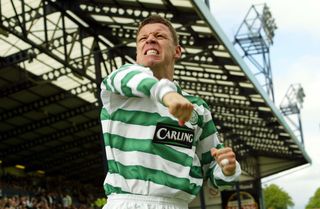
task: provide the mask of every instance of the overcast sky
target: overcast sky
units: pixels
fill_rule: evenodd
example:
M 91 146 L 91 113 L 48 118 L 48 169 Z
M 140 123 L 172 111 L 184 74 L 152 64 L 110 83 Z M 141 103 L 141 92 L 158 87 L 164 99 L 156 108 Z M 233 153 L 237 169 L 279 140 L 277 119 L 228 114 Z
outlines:
M 278 108 L 289 87 L 292 84 L 300 83 L 302 86 L 306 95 L 301 112 L 303 130 L 304 134 L 305 148 L 312 161 L 312 165 L 301 168 L 275 176 L 263 180 L 265 186 L 266 184 L 275 183 L 289 193 L 295 204 L 294 209 L 304 209 L 310 198 L 320 186 L 320 113 L 320 11 L 320 2 L 317 0 L 268 0 L 264 1 L 258 0 L 210 0 L 210 4 L 213 15 L 229 39 L 233 42 L 233 38 L 251 5 L 256 5 L 266 3 L 269 7 L 278 27 L 275 32 L 274 43 L 270 49 L 271 63 L 275 95 L 275 103 Z

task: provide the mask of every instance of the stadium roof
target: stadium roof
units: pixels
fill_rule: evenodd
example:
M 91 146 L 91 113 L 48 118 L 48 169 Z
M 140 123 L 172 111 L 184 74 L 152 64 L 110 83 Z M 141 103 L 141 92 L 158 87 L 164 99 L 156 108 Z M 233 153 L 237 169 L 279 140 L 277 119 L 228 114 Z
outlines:
M 102 78 L 125 62 L 135 62 L 135 33 L 139 22 L 150 14 L 157 13 L 171 20 L 178 32 L 181 44 L 184 49 L 182 58 L 177 62 L 174 78 L 187 92 L 204 98 L 212 109 L 213 118 L 225 143 L 234 148 L 244 171 L 243 179 L 259 178 L 312 162 L 279 111 L 273 104 L 234 47 L 226 37 L 203 1 L 197 0 L 95 0 L 23 0 L 19 1 L 1 0 L 0 47 L 0 86 L 1 90 L 0 109 L 0 159 L 3 167 L 19 164 L 26 166 L 27 171 L 43 170 L 48 175 L 60 175 L 86 183 L 101 185 L 104 177 L 103 145 L 99 117 L 98 87 Z

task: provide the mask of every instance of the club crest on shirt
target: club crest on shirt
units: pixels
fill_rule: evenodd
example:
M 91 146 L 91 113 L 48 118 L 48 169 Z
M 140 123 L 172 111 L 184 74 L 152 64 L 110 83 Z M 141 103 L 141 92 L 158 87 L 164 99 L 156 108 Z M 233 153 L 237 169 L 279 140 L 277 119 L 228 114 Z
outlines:
M 156 127 L 156 128 L 153 139 L 153 143 L 166 144 L 171 145 L 188 148 L 191 148 L 193 143 L 194 137 L 194 132 L 192 129 L 185 127 L 176 126 L 163 123 L 158 123 Z
M 191 117 L 189 121 L 192 125 L 196 125 L 198 122 L 199 117 L 198 113 L 194 110 L 193 109 Z

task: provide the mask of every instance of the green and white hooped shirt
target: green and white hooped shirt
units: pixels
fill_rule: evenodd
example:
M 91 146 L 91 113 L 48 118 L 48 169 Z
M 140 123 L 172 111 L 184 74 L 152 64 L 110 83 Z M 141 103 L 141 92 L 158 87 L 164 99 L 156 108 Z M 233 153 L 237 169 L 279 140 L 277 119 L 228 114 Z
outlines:
M 222 173 L 220 167 L 215 164 L 210 154 L 210 149 L 218 144 L 217 131 L 213 122 L 208 106 L 201 98 L 187 94 L 172 82 L 166 79 L 157 80 L 150 69 L 136 64 L 127 64 L 114 71 L 104 79 L 101 85 L 101 97 L 103 104 L 101 115 L 101 120 L 108 166 L 108 172 L 104 182 L 104 188 L 107 195 L 117 193 L 136 194 L 175 198 L 190 202 L 199 192 L 204 179 L 209 178 L 214 187 L 221 188 L 232 184 L 241 173 L 238 163 L 236 175 L 225 177 Z M 172 91 L 180 93 L 194 105 L 192 117 L 183 127 L 179 126 L 177 119 L 173 117 L 162 103 L 162 99 L 165 94 Z

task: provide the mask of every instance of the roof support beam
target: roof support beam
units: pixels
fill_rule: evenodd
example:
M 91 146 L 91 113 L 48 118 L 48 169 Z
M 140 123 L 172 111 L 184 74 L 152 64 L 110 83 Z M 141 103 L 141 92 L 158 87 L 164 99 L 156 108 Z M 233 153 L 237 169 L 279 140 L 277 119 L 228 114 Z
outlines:
M 31 50 L 27 49 L 25 50 L 23 50 L 16 53 L 8 56 L 6 57 L 1 57 L 0 65 L 0 69 L 2 69 L 9 66 L 12 66 L 24 61 L 29 61 L 30 63 L 35 56 L 33 52 Z
M 78 107 L 55 115 L 36 122 L 32 123 L 31 124 L 22 126 L 23 127 L 15 128 L 14 130 L 10 130 L 6 132 L 2 132 L 0 138 L 0 142 L 4 142 L 10 138 L 25 134 L 26 133 L 30 132 L 34 132 L 38 129 L 49 126 L 63 120 L 68 120 L 68 118 L 70 118 L 86 112 L 96 110 L 98 106 L 98 104 L 92 104 L 90 103 L 83 106 Z
M 94 91 L 95 87 L 96 86 L 90 83 L 89 83 L 87 84 L 81 85 L 68 91 L 64 91 L 36 101 L 32 102 L 32 103 L 20 106 L 15 109 L 11 110 L 5 112 L 0 115 L 0 120 L 3 121 L 18 116 L 20 116 L 28 112 L 32 111 L 36 109 L 39 109 L 46 106 L 51 104 L 52 103 L 56 103 L 60 101 L 62 101 L 66 99 L 75 97 L 75 96 L 88 91 Z M 6 93 L 8 97 L 10 95 L 11 91 Z M 31 85 L 29 84 L 24 84 L 27 85 Z M 0 139 L 1 141 L 1 136 Z
M 42 0 L 37 10 L 37 15 L 43 17 L 44 24 L 39 26 L 43 29 L 37 27 L 37 31 L 34 31 L 32 22 L 28 28 L 25 21 L 21 22 L 19 17 L 26 19 L 30 18 L 26 16 L 28 12 L 22 13 L 24 12 L 19 13 L 15 7 L 21 6 L 20 5 L 12 3 L 15 13 L 15 15 L 11 17 L 1 16 L 1 21 L 0 28 L 13 34 L 39 51 L 39 53 L 44 53 L 61 63 L 65 68 L 71 69 L 72 73 L 81 77 L 85 77 L 93 82 L 96 80 L 85 73 L 87 68 L 84 59 L 86 55 L 82 54 L 77 60 L 73 59 L 73 48 L 69 41 L 71 38 L 73 43 L 78 42 L 80 43 L 81 52 L 88 50 L 81 50 L 84 46 L 82 43 L 85 37 L 91 36 L 100 44 L 109 49 L 110 45 L 104 41 L 96 34 L 92 28 L 84 26 L 64 10 L 60 8 L 58 4 L 49 0 Z M 26 11 L 32 10 L 32 7 L 26 4 L 25 0 L 21 0 Z M 48 17 L 54 13 L 58 15 L 58 19 L 53 22 L 52 17 Z M 66 22 L 76 25 L 76 29 L 70 29 Z M 73 30 L 77 35 L 70 36 L 70 30 Z M 63 46 L 63 50 L 56 50 L 58 45 Z M 48 30 L 48 24 L 53 28 L 54 32 Z M 41 30 L 43 33 L 43 37 L 36 32 Z M 59 43 L 53 40 L 61 37 Z M 89 52 L 89 56 L 93 56 L 93 52 Z M 62 33 L 62 36 L 58 35 Z
M 4 150 L 0 150 L 0 159 L 4 157 L 5 156 L 20 152 L 24 150 L 27 150 L 35 146 L 43 145 L 44 144 L 51 141 L 57 140 L 61 138 L 66 136 L 75 134 L 75 133 L 95 127 L 100 126 L 100 122 L 97 120 L 94 120 L 86 122 L 79 124 L 77 124 L 73 126 L 63 130 L 35 138 L 30 141 L 27 141 L 16 146 L 13 146 L 9 148 L 4 148 Z

